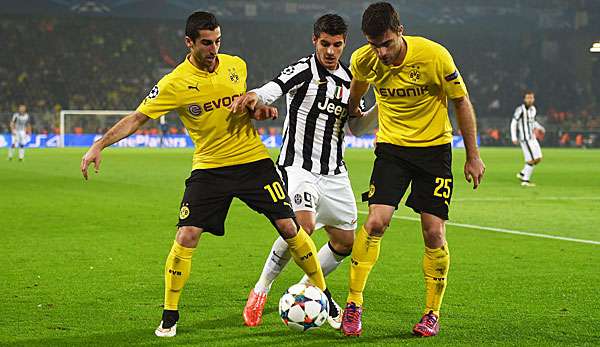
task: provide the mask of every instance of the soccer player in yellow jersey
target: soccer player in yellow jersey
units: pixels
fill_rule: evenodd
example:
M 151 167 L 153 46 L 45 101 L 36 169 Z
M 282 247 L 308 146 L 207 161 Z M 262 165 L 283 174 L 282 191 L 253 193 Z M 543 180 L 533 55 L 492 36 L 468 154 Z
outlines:
M 312 283 L 324 291 L 330 297 L 318 259 L 315 244 L 303 229 L 298 229 L 288 196 L 269 156 L 248 114 L 234 115 L 228 108 L 236 97 L 246 92 L 246 64 L 241 58 L 218 53 L 221 41 L 221 29 L 214 15 L 206 12 L 194 12 L 187 20 L 185 42 L 190 51 L 184 62 L 162 78 L 133 113 L 123 118 L 89 149 L 82 159 L 81 170 L 87 180 L 89 164 L 94 163 L 95 171 L 99 169 L 102 149 L 130 135 L 151 118 L 155 119 L 172 110 L 176 110 L 195 144 L 191 176 L 186 181 L 186 187 L 180 208 L 178 228 L 175 241 L 167 258 L 165 268 L 165 296 L 162 320 L 155 333 L 158 337 L 174 337 L 179 316 L 178 305 L 182 289 L 190 275 L 192 255 L 203 232 L 208 232 L 219 236 L 224 234 L 224 221 L 233 198 L 237 197 L 254 210 L 266 216 L 285 240 L 295 261 L 304 271 Z M 258 118 L 267 116 L 277 110 L 263 105 L 252 110 L 253 116 Z
M 368 275 L 378 259 L 381 239 L 401 199 L 410 185 L 412 190 L 405 204 L 421 215 L 421 224 L 425 247 L 423 265 L 426 287 L 426 298 L 424 316 L 413 328 L 413 333 L 419 336 L 433 336 L 438 334 L 440 308 L 447 281 L 450 258 L 445 235 L 445 228 L 452 192 L 451 152 L 452 130 L 448 115 L 448 99 L 452 99 L 466 149 L 465 177 L 476 189 L 483 177 L 485 166 L 480 158 L 476 142 L 476 121 L 464 82 L 449 53 L 443 46 L 422 37 L 404 36 L 398 13 L 389 3 L 381 2 L 370 5 L 362 16 L 362 30 L 369 44 L 356 50 L 351 57 L 351 69 L 353 78 L 350 89 L 349 111 L 351 115 L 360 117 L 359 100 L 373 84 L 379 109 L 379 131 L 377 135 L 376 156 L 368 193 L 363 194 L 363 199 L 369 201 L 369 212 L 366 222 L 357 233 L 351 256 L 350 290 L 342 322 L 342 330 L 345 335 L 358 336 L 362 333 L 362 316 L 363 294 Z

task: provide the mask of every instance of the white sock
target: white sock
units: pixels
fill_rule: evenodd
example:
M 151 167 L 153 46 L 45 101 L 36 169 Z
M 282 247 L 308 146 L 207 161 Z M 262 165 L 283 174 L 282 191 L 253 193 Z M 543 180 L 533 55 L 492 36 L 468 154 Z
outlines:
M 523 172 L 523 180 L 525 181 L 529 181 L 533 172 L 534 168 L 534 165 L 526 164 L 522 172 Z
M 291 258 L 287 242 L 282 237 L 278 237 L 275 241 L 263 268 L 263 270 L 259 279 L 254 288 L 255 292 L 260 293 L 265 293 L 269 291 L 273 282 L 283 270 Z
M 12 158 L 14 154 L 14 149 L 11 145 L 11 147 L 9 147 L 8 152 L 8 158 L 11 159 L 12 159 Z
M 325 277 L 337 268 L 343 261 L 343 259 L 347 257 L 347 255 L 342 255 L 335 252 L 332 248 L 329 242 L 322 246 L 317 255 L 320 262 L 323 273 Z M 308 278 L 305 274 L 299 283 L 305 284 L 309 282 Z
M 19 159 L 23 159 L 24 157 L 24 150 L 23 148 L 19 148 L 18 155 L 19 155 Z

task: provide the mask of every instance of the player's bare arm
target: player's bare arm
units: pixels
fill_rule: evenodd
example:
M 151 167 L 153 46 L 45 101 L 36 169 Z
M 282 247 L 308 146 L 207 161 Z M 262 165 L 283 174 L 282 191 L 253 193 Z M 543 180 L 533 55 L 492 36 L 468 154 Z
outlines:
M 230 107 L 231 111 L 235 114 L 240 115 L 248 111 L 249 111 L 251 117 L 257 120 L 276 119 L 278 116 L 278 111 L 276 107 L 270 106 L 263 103 L 255 92 L 249 92 L 235 99 Z
M 361 98 L 365 95 L 369 87 L 369 83 L 364 81 L 360 81 L 353 79 L 350 86 L 350 94 L 348 102 L 348 109 L 350 117 L 362 117 L 363 115 L 360 109 Z
M 373 130 L 377 127 L 378 121 L 378 106 L 376 103 L 375 105 L 368 110 L 369 111 L 364 112 L 362 117 L 351 117 L 348 121 L 348 126 L 353 135 L 360 136 L 369 132 Z
M 475 112 L 467 95 L 453 100 L 455 107 L 459 127 L 464 140 L 464 142 L 466 153 L 466 160 L 464 168 L 465 179 L 469 182 L 473 181 L 473 188 L 476 189 L 482 181 L 485 170 L 485 165 L 481 159 L 479 153 L 476 140 L 476 129 Z
M 101 151 L 105 148 L 132 134 L 151 118 L 138 111 L 136 111 L 123 118 L 107 131 L 105 135 L 93 144 L 83 157 L 80 168 L 84 178 L 88 180 L 88 168 L 91 163 L 94 163 L 94 167 L 96 174 L 99 170 L 101 161 Z

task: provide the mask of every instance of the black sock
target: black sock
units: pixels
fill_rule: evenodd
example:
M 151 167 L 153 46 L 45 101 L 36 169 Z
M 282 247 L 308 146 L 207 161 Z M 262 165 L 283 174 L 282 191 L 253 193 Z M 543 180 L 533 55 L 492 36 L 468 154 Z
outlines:
M 162 319 L 163 322 L 162 327 L 166 329 L 173 327 L 177 322 L 179 318 L 179 315 L 178 310 L 163 310 Z

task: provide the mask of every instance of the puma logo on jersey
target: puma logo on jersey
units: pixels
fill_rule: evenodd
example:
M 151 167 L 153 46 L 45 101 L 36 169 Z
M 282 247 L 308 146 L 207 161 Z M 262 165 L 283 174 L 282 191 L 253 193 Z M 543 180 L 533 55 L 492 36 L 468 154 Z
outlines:
M 198 91 L 199 91 L 199 88 L 196 86 L 198 85 L 194 86 L 188 86 L 188 89 L 194 89 Z
M 340 105 L 338 105 L 334 104 L 333 100 L 329 98 L 325 98 L 324 102 L 320 102 L 317 104 L 318 108 L 326 113 L 330 114 L 336 117 L 337 118 L 342 118 L 346 116 L 348 112 L 347 107 Z

